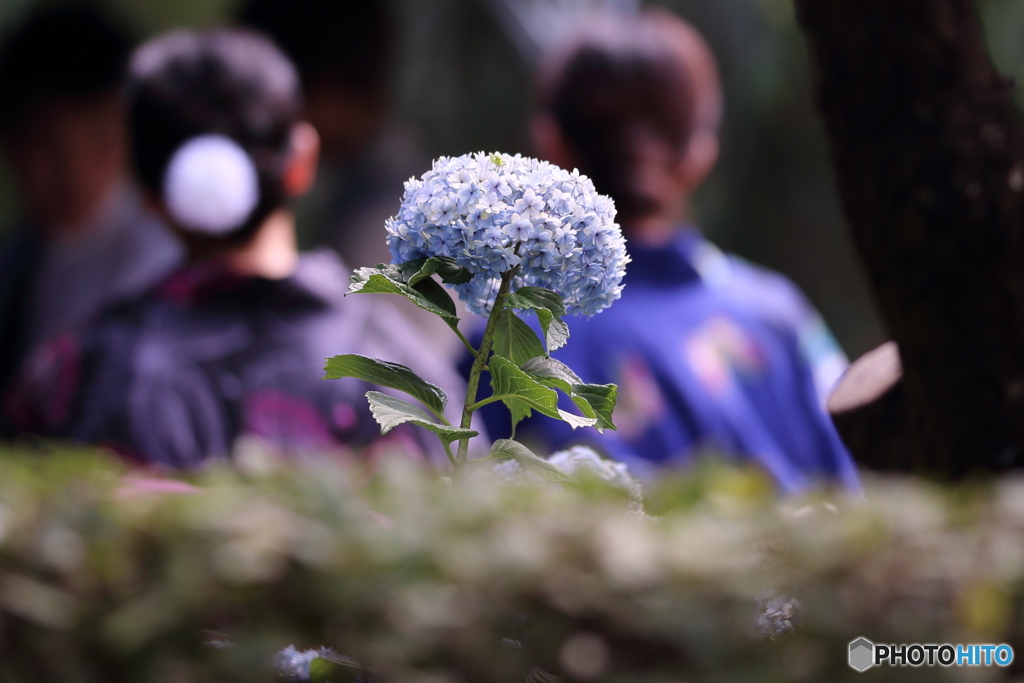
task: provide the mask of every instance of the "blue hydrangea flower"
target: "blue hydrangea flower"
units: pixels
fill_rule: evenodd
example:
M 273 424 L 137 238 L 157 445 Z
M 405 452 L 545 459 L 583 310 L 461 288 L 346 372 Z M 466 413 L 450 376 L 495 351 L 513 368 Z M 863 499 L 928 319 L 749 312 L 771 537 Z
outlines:
M 337 662 L 355 666 L 354 660 L 340 655 L 333 649 L 324 647 L 314 650 L 299 651 L 292 645 L 277 652 L 272 658 L 271 663 L 277 670 L 281 677 L 289 681 L 298 682 L 311 680 L 311 666 L 314 660 L 322 658 Z
M 271 661 L 283 677 L 293 681 L 308 681 L 310 677 L 310 668 L 313 661 L 322 655 L 319 650 L 298 651 L 292 644 L 276 653 Z
M 501 274 L 519 266 L 511 290 L 526 286 L 546 287 L 561 295 L 570 314 L 593 316 L 619 298 L 628 257 L 611 198 L 597 193 L 591 180 L 575 171 L 571 173 L 546 162 L 519 156 L 481 153 L 454 158 L 440 158 L 422 178 L 408 180 L 400 211 L 386 223 L 392 260 L 396 264 L 425 257 L 450 256 L 474 275 L 470 282 L 454 287 L 471 312 L 489 315 L 499 286 Z

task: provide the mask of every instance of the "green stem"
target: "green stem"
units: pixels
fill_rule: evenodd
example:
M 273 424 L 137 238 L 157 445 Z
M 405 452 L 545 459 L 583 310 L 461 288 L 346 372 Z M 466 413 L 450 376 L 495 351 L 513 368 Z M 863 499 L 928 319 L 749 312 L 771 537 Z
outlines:
M 512 280 L 518 271 L 518 267 L 502 275 L 501 284 L 478 351 L 470 372 L 464 406 L 462 415 L 461 428 L 469 430 L 476 400 L 481 375 L 487 363 L 504 303 L 510 289 Z M 459 443 L 458 452 L 454 463 L 455 471 L 454 481 L 461 481 L 468 458 L 469 439 L 462 439 Z
M 471 406 L 469 409 L 470 412 L 475 412 L 481 408 L 485 406 L 502 400 L 507 397 L 497 396 L 492 396 L 488 398 L 480 401 Z
M 448 442 L 442 440 L 446 454 L 453 467 L 455 467 L 457 462 L 455 457 Z
M 477 356 L 478 352 L 458 328 L 456 325 L 451 325 L 451 327 L 455 332 L 464 345 L 469 351 L 474 358 Z

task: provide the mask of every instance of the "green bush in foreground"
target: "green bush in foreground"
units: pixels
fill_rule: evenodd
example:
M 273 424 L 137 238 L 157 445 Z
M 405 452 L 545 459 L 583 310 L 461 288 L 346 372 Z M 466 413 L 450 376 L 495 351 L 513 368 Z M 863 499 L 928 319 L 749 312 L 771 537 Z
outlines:
M 453 495 L 449 485 L 400 458 L 380 463 L 375 472 L 331 461 L 262 469 L 260 474 L 212 470 L 188 484 L 134 480 L 122 464 L 79 452 L 42 458 L 29 454 L 0 457 L 0 682 L 214 682 L 276 680 L 269 658 L 279 648 L 329 646 L 366 668 L 316 664 L 332 680 L 445 682 L 549 680 L 666 681 L 859 681 L 846 664 L 846 643 L 862 634 L 875 642 L 1021 642 L 1020 582 L 1024 574 L 1024 479 L 953 489 L 900 480 L 869 480 L 865 500 L 828 503 L 823 498 L 778 502 L 762 480 L 748 472 L 713 465 L 645 491 L 648 517 L 630 511 L 627 494 L 584 476 L 581 484 L 502 483 L 482 475 Z M 922 669 L 872 669 L 873 680 L 991 680 L 1011 673 L 1003 669 Z

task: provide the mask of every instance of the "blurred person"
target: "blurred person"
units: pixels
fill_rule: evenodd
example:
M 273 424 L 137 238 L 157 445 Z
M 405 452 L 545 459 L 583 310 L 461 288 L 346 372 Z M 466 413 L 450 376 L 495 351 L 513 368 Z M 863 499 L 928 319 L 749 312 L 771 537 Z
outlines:
M 337 251 L 348 266 L 355 268 L 390 262 L 383 224 L 398 210 L 406 179 L 422 172 L 424 166 L 413 133 L 390 117 L 390 93 L 394 62 L 397 27 L 393 8 L 388 0 L 345 2 L 334 0 L 247 0 L 238 13 L 239 23 L 269 35 L 292 60 L 300 75 L 306 95 L 305 116 L 322 137 L 322 152 L 316 185 L 297 207 L 299 244 L 328 245 Z M 406 301 L 397 301 L 394 306 L 414 325 L 422 341 L 454 360 L 462 346 L 443 322 Z
M 723 101 L 716 63 L 709 47 L 694 28 L 666 11 L 648 10 L 633 18 L 597 19 L 543 62 L 539 71 L 539 104 L 532 127 L 538 153 L 553 163 L 589 175 L 598 191 L 614 198 L 631 259 L 621 300 L 591 320 L 569 319 L 570 343 L 553 354 L 590 383 L 616 383 L 620 389 L 615 419 L 619 429 L 601 436 L 592 430 L 573 433 L 564 423 L 539 417 L 519 427 L 520 436 L 554 449 L 575 441 L 588 442 L 643 473 L 686 463 L 705 450 L 752 460 L 773 477 L 784 491 L 798 491 L 820 481 L 857 486 L 856 469 L 823 409 L 824 398 L 846 366 L 846 360 L 820 316 L 790 280 L 718 250 L 705 239 L 693 221 L 689 201 L 717 162 Z M 509 412 L 500 408 L 489 413 L 488 426 L 492 436 L 509 433 Z
M 388 0 L 364 0 L 360 2 L 338 2 L 334 0 L 248 0 L 239 11 L 239 22 L 268 34 L 296 64 L 306 95 L 306 117 L 322 137 L 321 175 L 312 196 L 304 200 L 307 238 L 314 243 L 331 245 L 354 268 L 388 261 L 383 222 L 396 212 L 403 190 L 403 182 L 420 169 L 412 137 L 389 119 L 391 78 L 393 67 L 396 26 Z
M 134 167 L 148 199 L 186 245 L 189 263 L 140 298 L 109 308 L 80 333 L 58 337 L 32 356 L 4 407 L 14 423 L 26 430 L 108 445 L 135 459 L 174 468 L 186 468 L 229 456 L 239 436 L 252 435 L 287 452 L 332 450 L 339 445 L 365 445 L 380 434 L 363 398 L 367 386 L 354 380 L 322 381 L 324 359 L 339 353 L 359 353 L 397 360 L 427 373 L 444 387 L 443 368 L 434 358 L 411 353 L 394 340 L 412 337 L 386 307 L 368 297 L 345 297 L 348 274 L 332 251 L 303 255 L 297 250 L 292 202 L 313 185 L 320 141 L 314 128 L 302 118 L 301 86 L 291 63 L 269 40 L 247 30 L 222 29 L 205 32 L 174 32 L 147 42 L 133 56 L 128 80 Z
M 166 274 L 183 258 L 180 245 L 144 207 L 137 189 L 128 181 L 128 147 L 122 85 L 132 41 L 123 28 L 91 3 L 49 5 L 30 14 L 11 32 L 0 50 L 0 148 L 12 169 L 25 217 L 0 248 L 0 392 L 9 382 L 21 359 L 34 345 L 59 330 L 81 323 L 105 304 L 143 291 Z

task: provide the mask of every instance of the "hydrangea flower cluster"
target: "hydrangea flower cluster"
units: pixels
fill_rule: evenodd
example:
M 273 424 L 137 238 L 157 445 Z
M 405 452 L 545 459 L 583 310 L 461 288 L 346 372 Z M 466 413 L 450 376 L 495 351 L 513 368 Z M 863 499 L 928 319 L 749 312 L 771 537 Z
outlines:
M 316 650 L 298 651 L 292 644 L 277 653 L 272 657 L 272 662 L 283 678 L 292 681 L 310 681 L 310 670 L 312 662 L 321 656 L 321 651 Z
M 279 651 L 272 657 L 271 662 L 283 679 L 297 683 L 311 680 L 311 665 L 315 659 L 324 658 L 337 662 L 344 662 L 351 665 L 355 665 L 354 661 L 347 657 L 339 655 L 335 650 L 325 647 L 314 650 L 299 651 L 292 644 L 286 648 Z
M 474 275 L 469 283 L 454 286 L 471 312 L 488 316 L 499 288 L 501 274 L 518 266 L 520 270 L 512 282 L 512 291 L 524 286 L 543 287 L 560 293 L 570 314 L 592 316 L 620 298 L 625 267 L 629 260 L 611 198 L 597 193 L 591 180 L 577 171 L 571 173 L 549 163 L 519 156 L 480 153 L 453 158 L 441 157 L 422 178 L 408 180 L 400 212 L 387 222 L 388 244 L 395 264 L 426 257 L 450 256 Z

